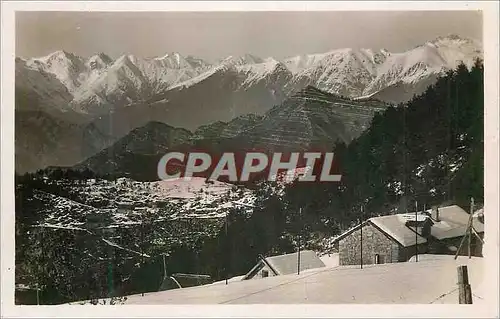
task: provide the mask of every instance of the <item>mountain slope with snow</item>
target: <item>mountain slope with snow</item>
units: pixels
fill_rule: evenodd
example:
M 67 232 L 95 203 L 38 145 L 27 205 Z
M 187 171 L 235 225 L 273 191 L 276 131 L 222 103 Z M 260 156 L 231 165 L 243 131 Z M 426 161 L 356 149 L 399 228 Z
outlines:
M 415 88 L 416 93 L 420 93 L 429 85 L 422 87 L 421 83 L 431 82 L 432 83 L 441 75 L 448 70 L 456 68 L 461 61 L 470 68 L 474 62 L 474 58 L 482 57 L 482 52 L 480 44 L 474 41 L 460 38 L 456 36 L 441 38 L 426 43 L 404 53 L 390 54 L 378 70 L 376 76 L 370 84 L 363 90 L 363 95 L 377 94 L 379 92 L 396 85 L 404 85 Z M 407 100 L 413 96 L 406 96 Z
M 62 84 L 71 95 L 71 106 L 75 111 L 92 116 L 107 113 L 117 105 L 125 105 L 143 100 L 156 93 L 160 92 L 177 83 L 198 75 L 208 68 L 209 64 L 201 59 L 189 56 L 184 57 L 177 53 L 168 53 L 161 57 L 144 59 L 129 55 L 124 55 L 114 60 L 102 52 L 88 58 L 80 57 L 65 51 L 57 51 L 47 56 L 18 61 L 16 66 L 20 79 L 23 75 L 23 67 L 38 71 L 43 74 L 51 74 L 60 82 L 52 84 L 56 86 Z
M 57 51 L 45 57 L 20 60 L 15 64 L 19 71 L 16 76 L 20 81 L 23 77 L 23 67 L 45 74 L 51 74 L 65 87 L 72 97 L 71 107 L 75 110 L 93 117 L 104 114 L 118 107 L 155 100 L 155 95 L 162 95 L 170 89 L 187 88 L 210 79 L 213 75 L 229 72 L 227 76 L 237 72 L 238 82 L 233 89 L 247 90 L 265 80 L 276 82 L 272 91 L 279 95 L 281 90 L 286 95 L 298 91 L 308 85 L 339 95 L 355 98 L 372 95 L 389 87 L 394 87 L 398 84 L 417 86 L 419 81 L 425 82 L 446 70 L 455 68 L 460 60 L 470 66 L 476 57 L 482 57 L 482 48 L 479 42 L 452 35 L 445 37 L 441 37 L 401 53 L 392 53 L 386 50 L 358 49 L 338 49 L 324 53 L 296 56 L 279 61 L 272 58 L 265 59 L 249 54 L 238 57 L 228 57 L 212 65 L 198 58 L 172 53 L 153 58 L 141 58 L 130 55 L 124 55 L 115 60 L 102 53 L 86 59 L 64 51 Z M 53 86 L 60 85 L 54 82 Z
M 155 121 L 194 131 L 201 126 L 219 121 L 228 122 L 243 115 L 262 115 L 306 87 L 311 86 L 326 92 L 352 99 L 364 100 L 371 98 L 393 103 L 405 102 L 422 92 L 446 71 L 455 68 L 461 60 L 468 66 L 483 55 L 481 44 L 475 41 L 454 36 L 438 38 L 401 53 L 392 53 L 386 50 L 358 49 L 337 49 L 324 53 L 296 56 L 281 61 L 271 58 L 265 59 L 249 54 L 238 57 L 228 57 L 212 65 L 198 58 L 177 53 L 168 53 L 160 57 L 142 58 L 131 55 L 124 55 L 115 60 L 101 52 L 89 58 L 83 58 L 64 51 L 57 51 L 45 57 L 28 59 L 16 59 L 16 110 L 41 111 L 59 119 L 73 123 L 85 122 L 92 127 L 92 136 L 97 135 L 100 141 L 88 141 L 92 145 L 96 145 L 96 152 L 124 136 L 134 129 Z M 17 134 L 21 136 L 39 130 L 35 127 Z M 50 145 L 50 141 L 38 140 L 32 144 Z M 29 148 L 22 153 L 30 153 Z

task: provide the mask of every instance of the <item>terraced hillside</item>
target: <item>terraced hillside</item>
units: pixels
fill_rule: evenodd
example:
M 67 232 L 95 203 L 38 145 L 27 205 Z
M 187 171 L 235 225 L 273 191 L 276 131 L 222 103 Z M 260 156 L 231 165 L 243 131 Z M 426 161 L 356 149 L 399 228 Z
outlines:
M 161 157 L 171 149 L 186 151 L 194 149 L 217 153 L 224 152 L 243 152 L 249 150 L 257 150 L 266 152 L 283 151 L 300 151 L 312 149 L 321 150 L 332 150 L 336 142 L 348 143 L 361 134 L 369 125 L 375 113 L 383 111 L 388 105 L 376 100 L 367 100 L 357 101 L 324 92 L 313 87 L 308 86 L 273 108 L 263 116 L 255 115 L 244 115 L 227 122 L 218 121 L 201 127 L 193 134 L 186 130 L 157 122 L 150 122 L 144 126 L 135 129 L 108 148 L 75 166 L 78 169 L 88 169 L 101 175 L 111 174 L 116 177 L 129 177 L 137 180 L 148 181 L 157 180 L 157 165 Z
M 263 120 L 252 128 L 235 137 L 233 143 L 253 148 L 258 148 L 270 150 L 302 150 L 312 148 L 330 148 L 337 141 L 348 143 L 353 139 L 360 135 L 362 131 L 368 127 L 372 118 L 376 112 L 382 111 L 387 107 L 385 103 L 373 100 L 363 101 L 355 101 L 324 92 L 313 87 L 309 86 L 288 98 L 280 105 L 275 107 L 267 113 Z

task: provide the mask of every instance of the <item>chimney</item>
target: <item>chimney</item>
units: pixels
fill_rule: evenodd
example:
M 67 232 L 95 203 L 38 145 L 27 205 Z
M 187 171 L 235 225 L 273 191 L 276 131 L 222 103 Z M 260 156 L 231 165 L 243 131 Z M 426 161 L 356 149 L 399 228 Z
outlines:
M 424 223 L 422 226 L 421 233 L 420 233 L 423 237 L 427 238 L 431 233 L 432 222 L 429 217 Z
M 436 206 L 435 205 L 432 209 L 432 218 L 437 222 L 439 222 L 440 221 L 439 216 L 439 208 Z
M 479 212 L 478 219 L 479 221 L 484 224 L 484 214 L 482 211 L 480 214 Z

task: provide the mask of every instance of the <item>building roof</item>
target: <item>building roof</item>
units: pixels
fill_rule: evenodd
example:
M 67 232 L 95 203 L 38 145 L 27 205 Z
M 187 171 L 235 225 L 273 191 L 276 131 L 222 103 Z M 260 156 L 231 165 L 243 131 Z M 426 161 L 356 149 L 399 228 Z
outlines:
M 415 213 L 408 213 L 406 214 L 399 214 L 373 217 L 362 223 L 357 225 L 338 236 L 335 240 L 340 240 L 367 223 L 372 224 L 403 246 L 408 247 L 416 244 L 422 244 L 427 242 L 426 238 L 420 235 L 415 236 L 415 231 L 411 228 L 406 226 L 406 222 L 411 219 L 415 220 Z M 450 238 L 460 237 L 465 234 L 470 215 L 460 207 L 456 205 L 453 205 L 439 208 L 439 222 L 431 217 L 431 209 L 417 214 L 416 220 L 420 222 L 427 220 L 432 221 L 430 231 L 431 236 L 440 240 Z M 473 227 L 479 233 L 484 232 L 484 225 L 477 216 L 473 216 Z
M 345 231 L 336 237 L 335 237 L 333 241 L 335 242 L 340 240 L 344 238 L 361 227 L 368 223 L 368 220 L 356 225 Z
M 269 257 L 265 258 L 266 262 L 280 275 L 285 275 L 295 273 L 297 272 L 298 258 L 298 253 L 296 252 L 294 253 L 288 254 Z M 325 265 L 317 255 L 314 251 L 306 250 L 300 252 L 300 271 L 304 270 L 316 268 L 325 267 Z
M 257 263 L 242 279 L 250 279 L 262 268 L 267 265 L 275 275 L 286 275 L 296 273 L 298 266 L 298 252 L 294 253 L 274 256 L 264 258 Z M 300 271 L 324 267 L 326 266 L 321 259 L 320 259 L 314 251 L 306 250 L 300 252 Z
M 396 215 L 390 215 L 371 218 L 370 217 L 369 221 L 378 228 L 391 237 L 403 246 L 407 247 L 410 246 L 415 245 L 415 241 L 418 244 L 422 244 L 427 242 L 426 238 L 416 234 L 414 230 L 410 228 L 405 225 L 406 221 L 405 216 L 406 214 L 398 214 Z
M 442 239 L 459 237 L 465 235 L 470 215 L 463 209 L 456 205 L 444 207 L 439 208 L 439 222 L 433 220 L 433 224 L 431 228 L 431 235 L 438 239 Z M 480 233 L 484 232 L 484 224 L 480 222 L 477 216 L 473 217 L 473 226 L 476 231 Z

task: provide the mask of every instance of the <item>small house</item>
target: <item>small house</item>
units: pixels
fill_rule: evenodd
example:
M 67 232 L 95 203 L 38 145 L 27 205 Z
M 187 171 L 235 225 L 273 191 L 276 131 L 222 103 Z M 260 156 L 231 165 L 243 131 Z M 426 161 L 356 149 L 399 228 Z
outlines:
M 412 256 L 425 253 L 436 254 L 455 254 L 466 231 L 470 215 L 457 205 L 452 205 L 415 213 L 389 215 L 370 218 L 340 235 L 335 240 L 338 244 L 340 265 L 373 264 L 390 263 L 408 261 Z M 481 256 L 481 243 L 475 235 L 471 236 L 472 255 Z M 476 215 L 473 219 L 474 230 L 481 236 L 484 232 L 484 222 Z M 463 245 L 459 254 L 463 255 L 468 253 L 467 245 Z
M 197 286 L 213 283 L 213 279 L 208 275 L 192 274 L 176 273 L 172 275 L 172 276 L 182 288 Z
M 269 257 L 261 257 L 257 264 L 241 279 L 244 280 L 291 274 L 304 270 L 325 267 L 325 265 L 314 251 L 306 250 L 300 252 L 300 259 L 299 256 L 299 252 L 288 254 Z M 300 261 L 300 269 L 298 266 Z
M 213 283 L 213 279 L 208 275 L 192 274 L 176 273 L 171 276 L 168 276 L 163 279 L 158 291 L 162 291 L 166 290 L 191 287 L 204 285 Z

